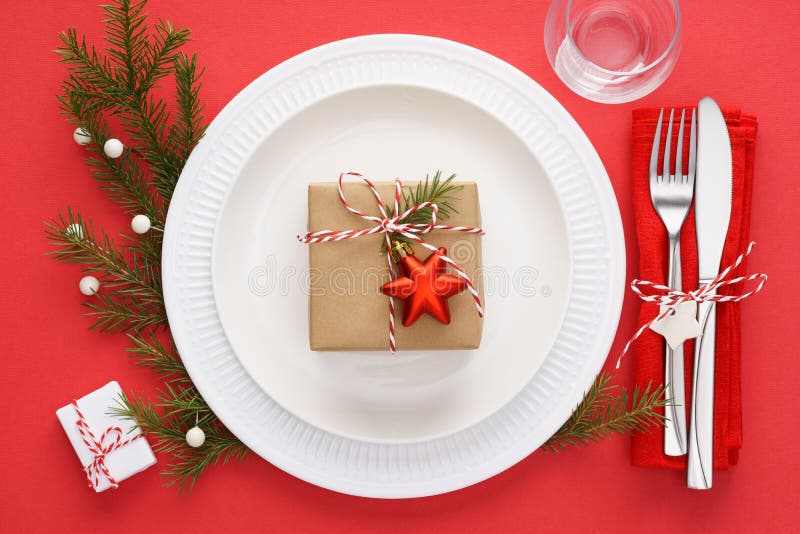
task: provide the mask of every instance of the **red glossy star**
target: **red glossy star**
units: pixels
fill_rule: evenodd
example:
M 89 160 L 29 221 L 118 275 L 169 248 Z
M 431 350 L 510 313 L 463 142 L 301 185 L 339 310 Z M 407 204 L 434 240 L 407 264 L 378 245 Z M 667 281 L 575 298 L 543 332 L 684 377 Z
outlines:
M 450 324 L 450 312 L 447 299 L 467 288 L 466 281 L 460 277 L 446 273 L 446 264 L 439 254 L 433 253 L 424 262 L 420 262 L 414 255 L 408 255 L 400 259 L 403 275 L 390 282 L 383 285 L 381 289 L 384 294 L 404 300 L 403 326 L 410 326 L 424 313 L 428 313 L 443 324 Z M 438 249 L 440 254 L 447 254 L 444 247 Z

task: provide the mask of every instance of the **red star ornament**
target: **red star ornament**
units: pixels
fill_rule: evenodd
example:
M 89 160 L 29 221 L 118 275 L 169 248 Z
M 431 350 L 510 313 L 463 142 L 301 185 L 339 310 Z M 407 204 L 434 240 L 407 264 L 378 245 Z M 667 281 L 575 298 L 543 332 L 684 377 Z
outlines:
M 440 322 L 446 325 L 450 323 L 450 312 L 447 299 L 463 291 L 468 287 L 465 280 L 457 276 L 446 273 L 446 264 L 439 255 L 446 255 L 446 249 L 442 246 L 437 252 L 430 255 L 424 262 L 420 262 L 415 256 L 409 254 L 399 259 L 403 275 L 383 285 L 381 291 L 385 294 L 405 301 L 402 325 L 409 327 L 426 312 Z

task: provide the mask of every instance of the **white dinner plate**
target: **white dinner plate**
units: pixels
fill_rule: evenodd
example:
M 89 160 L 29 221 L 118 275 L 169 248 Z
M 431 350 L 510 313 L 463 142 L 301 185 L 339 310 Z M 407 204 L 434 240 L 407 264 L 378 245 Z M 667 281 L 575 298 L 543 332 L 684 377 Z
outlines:
M 413 497 L 457 489 L 491 476 L 532 452 L 567 418 L 604 361 L 618 322 L 624 278 L 624 247 L 617 205 L 598 156 L 573 120 L 540 86 L 506 63 L 470 47 L 436 38 L 383 34 L 340 41 L 303 53 L 262 75 L 232 100 L 214 121 L 185 168 L 170 207 L 163 250 L 165 298 L 175 341 L 195 384 L 222 421 L 256 453 L 298 477 L 337 491 L 374 497 Z M 295 237 L 306 229 L 308 182 L 335 180 L 341 170 L 356 170 L 378 180 L 415 180 L 438 168 L 478 183 L 484 228 L 483 251 L 486 312 L 482 345 L 475 351 L 355 352 L 311 352 L 308 347 L 308 250 Z

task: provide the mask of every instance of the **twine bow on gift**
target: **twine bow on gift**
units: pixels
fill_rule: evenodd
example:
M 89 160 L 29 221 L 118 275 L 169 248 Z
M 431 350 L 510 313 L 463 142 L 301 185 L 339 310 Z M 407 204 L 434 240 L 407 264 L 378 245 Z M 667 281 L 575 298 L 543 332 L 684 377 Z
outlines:
M 358 230 L 325 230 L 309 232 L 303 236 L 298 235 L 298 239 L 303 243 L 310 244 L 338 241 L 376 234 L 383 234 L 386 242 L 386 256 L 390 281 L 395 279 L 391 253 L 391 234 L 396 233 L 420 245 L 441 257 L 443 261 L 452 267 L 456 274 L 466 282 L 467 289 L 471 293 L 479 316 L 483 317 L 483 310 L 480 298 L 468 275 L 462 270 L 456 262 L 422 239 L 418 234 L 426 234 L 434 230 L 442 230 L 484 235 L 484 231 L 477 227 L 456 226 L 436 224 L 439 210 L 435 202 L 424 202 L 411 207 L 400 214 L 400 202 L 402 198 L 402 181 L 395 179 L 394 209 L 391 218 L 387 213 L 383 199 L 371 181 L 359 173 L 348 172 L 339 174 L 338 185 L 338 192 L 341 202 L 348 211 L 375 225 L 369 228 Z M 376 201 L 380 216 L 369 215 L 354 208 L 350 205 L 343 191 L 343 181 L 346 176 L 361 178 L 370 189 Z M 394 311 L 394 298 L 389 295 L 389 347 L 391 352 L 396 352 Z M 431 208 L 431 219 L 429 223 L 406 223 L 400 222 L 424 208 Z
M 143 436 L 139 434 L 123 440 L 123 433 L 121 428 L 116 426 L 107 428 L 98 440 L 89 426 L 84 415 L 77 405 L 77 401 L 73 400 L 72 404 L 78 416 L 76 423 L 83 441 L 93 456 L 92 461 L 84 467 L 88 482 L 90 487 L 96 488 L 100 481 L 101 476 L 105 477 L 114 489 L 118 488 L 118 482 L 111 474 L 105 463 L 105 458 L 107 454 L 128 444 Z
M 644 301 L 663 305 L 664 309 L 653 319 L 643 324 L 629 340 L 626 344 L 615 366 L 619 368 L 622 360 L 632 344 L 640 337 L 645 330 L 674 312 L 674 309 L 684 302 L 690 301 L 701 302 L 739 302 L 757 293 L 762 289 L 768 278 L 765 273 L 757 273 L 746 276 L 728 277 L 752 251 L 756 242 L 750 242 L 745 252 L 738 256 L 734 262 L 723 270 L 713 279 L 706 284 L 693 291 L 686 292 L 675 290 L 665 285 L 636 279 L 631 282 L 631 290 Z M 720 287 L 754 281 L 759 281 L 750 291 L 737 295 L 723 295 L 715 293 Z

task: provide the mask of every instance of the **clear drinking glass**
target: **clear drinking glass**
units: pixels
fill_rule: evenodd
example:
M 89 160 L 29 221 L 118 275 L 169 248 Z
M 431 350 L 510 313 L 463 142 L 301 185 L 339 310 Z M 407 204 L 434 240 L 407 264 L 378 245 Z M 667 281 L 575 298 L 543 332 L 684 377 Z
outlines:
M 666 79 L 673 69 L 680 52 L 680 10 L 677 0 L 553 0 L 546 19 L 544 37 L 546 50 L 550 63 L 561 80 L 576 93 L 588 99 L 603 103 L 622 103 L 638 99 L 653 91 Z

